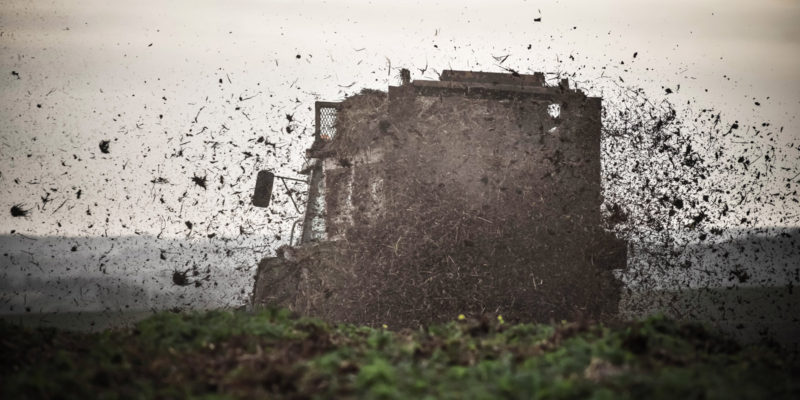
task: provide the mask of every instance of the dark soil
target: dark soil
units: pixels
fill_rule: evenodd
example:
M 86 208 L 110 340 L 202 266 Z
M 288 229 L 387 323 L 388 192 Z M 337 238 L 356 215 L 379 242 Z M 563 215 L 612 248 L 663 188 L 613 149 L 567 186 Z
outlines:
M 560 323 L 553 325 L 509 324 L 500 315 L 469 318 L 458 316 L 446 324 L 401 331 L 345 325 L 332 326 L 317 320 L 292 316 L 287 310 L 268 310 L 252 313 L 219 311 L 197 314 L 162 313 L 143 321 L 131 329 L 90 335 L 45 329 L 31 330 L 0 322 L 0 397 L 9 399 L 84 398 L 415 398 L 560 398 L 797 398 L 800 392 L 798 364 L 776 350 L 762 347 L 744 347 L 695 325 L 682 325 L 661 317 L 609 327 L 587 323 Z
M 19 204 L 15 205 L 13 205 L 10 210 L 12 216 L 15 217 L 24 217 L 28 216 L 30 211 L 23 208 L 23 205 Z

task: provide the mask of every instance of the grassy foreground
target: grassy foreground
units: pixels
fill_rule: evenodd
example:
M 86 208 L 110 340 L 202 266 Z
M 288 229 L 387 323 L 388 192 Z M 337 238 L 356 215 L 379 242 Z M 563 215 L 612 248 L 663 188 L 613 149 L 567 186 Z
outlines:
M 220 311 L 192 314 L 160 313 L 137 324 L 134 329 L 94 334 L 23 328 L 0 322 L 0 398 L 15 399 L 38 398 L 293 398 L 478 399 L 512 398 L 553 399 L 589 398 L 602 399 L 637 398 L 700 399 L 760 398 L 800 398 L 800 385 L 792 378 L 800 376 L 799 365 L 777 351 L 761 347 L 741 347 L 696 325 L 684 325 L 659 317 L 611 328 L 598 325 L 563 323 L 555 325 L 503 324 L 502 317 L 477 319 L 459 317 L 452 322 L 423 329 L 397 331 L 347 325 L 332 326 L 313 319 L 292 317 L 287 310 L 265 310 L 253 313 Z

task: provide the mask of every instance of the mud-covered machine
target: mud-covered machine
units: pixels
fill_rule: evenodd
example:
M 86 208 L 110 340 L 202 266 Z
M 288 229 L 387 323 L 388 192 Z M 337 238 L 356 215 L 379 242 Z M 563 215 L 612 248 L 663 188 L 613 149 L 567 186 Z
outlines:
M 316 102 L 314 141 L 307 153 L 309 161 L 302 173 L 307 175 L 308 197 L 298 233 L 292 227 L 291 243 L 260 263 L 253 293 L 254 305 L 276 305 L 334 321 L 407 326 L 449 319 L 461 313 L 502 313 L 506 319 L 545 320 L 572 317 L 612 318 L 616 313 L 620 286 L 612 270 L 626 268 L 626 244 L 602 228 L 600 166 L 601 100 L 570 88 L 567 79 L 548 86 L 542 73 L 529 75 L 446 70 L 437 81 L 411 80 L 407 70 L 401 73 L 402 85 L 389 87 L 387 92 L 367 90 L 337 103 Z M 259 207 L 268 207 L 274 186 L 295 178 L 259 172 L 252 204 Z

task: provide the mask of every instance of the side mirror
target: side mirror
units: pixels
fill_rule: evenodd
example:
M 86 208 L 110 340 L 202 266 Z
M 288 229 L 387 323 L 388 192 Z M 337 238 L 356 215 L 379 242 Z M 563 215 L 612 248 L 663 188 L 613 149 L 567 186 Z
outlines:
M 263 170 L 258 172 L 256 184 L 252 200 L 252 204 L 257 207 L 261 207 L 265 208 L 268 207 L 270 202 L 275 176 L 272 172 Z

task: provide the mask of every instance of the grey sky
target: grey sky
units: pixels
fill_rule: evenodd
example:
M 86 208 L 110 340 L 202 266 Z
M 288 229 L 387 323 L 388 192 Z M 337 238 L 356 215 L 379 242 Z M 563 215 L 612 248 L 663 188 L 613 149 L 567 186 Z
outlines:
M 778 146 L 800 145 L 800 24 L 799 0 L 726 1 L 385 1 L 156 1 L 0 0 L 0 236 L 14 230 L 27 236 L 64 236 L 51 239 L 7 238 L 2 247 L 0 302 L 5 311 L 23 312 L 25 306 L 38 311 L 134 307 L 239 304 L 247 300 L 256 259 L 287 241 L 296 214 L 280 187 L 272 210 L 251 208 L 249 198 L 257 170 L 266 168 L 292 176 L 311 140 L 313 100 L 339 100 L 366 87 L 384 90 L 396 82 L 399 68 L 410 67 L 413 79 L 435 79 L 442 68 L 502 71 L 495 57 L 509 56 L 502 66 L 524 72 L 559 72 L 570 76 L 593 95 L 609 96 L 621 78 L 626 84 L 642 87 L 655 98 L 664 98 L 665 86 L 674 90 L 668 100 L 691 109 L 714 107 L 729 121 L 748 126 L 771 122 Z M 195 266 L 212 274 L 203 287 L 173 287 L 171 273 Z M 800 225 L 800 206 L 788 198 L 758 212 L 788 216 L 788 225 Z M 763 189 L 766 194 L 796 173 L 797 161 L 778 160 L 778 176 Z M 8 211 L 16 203 L 32 211 L 27 218 L 13 218 Z M 100 152 L 100 140 L 110 140 L 110 154 Z M 206 177 L 206 189 L 192 183 L 192 177 Z M 116 241 L 92 236 L 122 236 L 142 234 Z
M 270 168 L 289 175 L 300 165 L 313 123 L 309 108 L 315 99 L 336 100 L 366 87 L 382 89 L 396 81 L 398 67 L 410 67 L 414 78 L 436 79 L 436 71 L 449 68 L 501 71 L 493 56 L 510 55 L 503 65 L 524 72 L 537 71 L 575 73 L 579 83 L 605 76 L 648 89 L 653 95 L 663 95 L 665 86 L 677 89 L 671 100 L 680 105 L 690 99 L 723 112 L 726 117 L 754 125 L 766 121 L 784 128 L 778 142 L 785 145 L 800 137 L 800 125 L 795 117 L 800 101 L 800 1 L 753 1 L 459 2 L 146 1 L 128 2 L 86 1 L 29 2 L 3 0 L 0 9 L 0 84 L 3 100 L 0 109 L 0 229 L 0 233 L 19 232 L 42 235 L 118 235 L 146 233 L 180 237 L 211 234 L 236 237 L 244 226 L 251 234 L 288 236 L 292 213 L 267 221 L 268 211 L 249 207 L 248 198 L 257 169 Z M 12 218 L 7 210 L 18 202 L 33 210 L 29 218 Z M 190 182 L 196 174 L 210 180 L 205 190 Z M 261 136 L 276 146 L 273 154 L 255 140 Z M 110 139 L 111 154 L 101 154 L 97 144 Z M 156 177 L 167 178 L 169 185 L 151 184 Z M 287 114 L 293 115 L 292 133 L 287 133 Z M 603 95 L 602 80 L 593 93 Z M 51 194 L 45 208 L 39 198 Z

